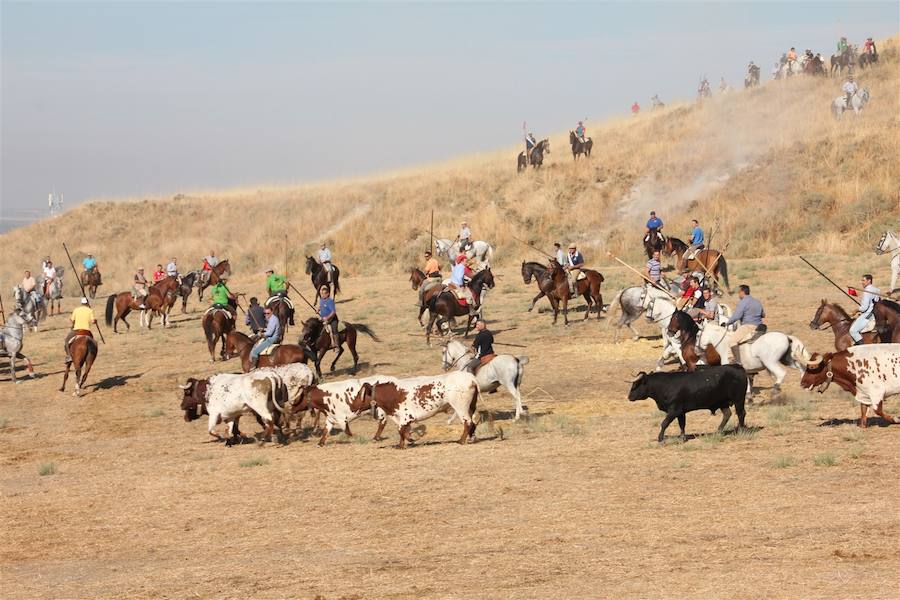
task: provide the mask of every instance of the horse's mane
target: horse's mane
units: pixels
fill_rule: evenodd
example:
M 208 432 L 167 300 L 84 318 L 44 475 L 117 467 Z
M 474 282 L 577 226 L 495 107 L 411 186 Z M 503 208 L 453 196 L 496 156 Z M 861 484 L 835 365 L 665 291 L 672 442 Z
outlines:
M 413 266 L 410 267 L 410 272 L 412 273 L 414 272 L 419 274 L 423 276 L 424 278 L 424 271 L 423 271 L 417 267 Z
M 843 318 L 850 319 L 849 314 L 839 304 L 835 303 L 830 303 L 830 305 L 834 311 L 838 313 L 838 315 Z
M 672 237 L 671 236 L 667 238 L 670 240 L 673 247 L 677 252 L 683 252 L 687 250 L 688 246 L 686 243 L 678 238 Z
M 696 338 L 699 331 L 699 327 L 690 315 L 684 311 L 680 310 L 676 310 L 673 314 L 673 318 L 677 321 L 680 330 L 689 337 Z
M 533 269 L 539 269 L 545 271 L 549 268 L 548 267 L 539 262 L 533 261 L 524 262 L 524 265 Z
M 900 304 L 894 301 L 890 300 L 886 298 L 882 298 L 879 302 L 883 304 L 897 312 L 900 313 Z

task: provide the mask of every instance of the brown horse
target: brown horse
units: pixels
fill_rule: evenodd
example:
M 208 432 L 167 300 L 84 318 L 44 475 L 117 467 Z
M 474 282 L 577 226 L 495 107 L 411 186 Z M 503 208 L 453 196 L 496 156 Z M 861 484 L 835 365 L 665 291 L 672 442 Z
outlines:
M 577 160 L 579 155 L 584 154 L 586 158 L 590 157 L 593 144 L 592 138 L 588 137 L 583 143 L 578 136 L 577 137 L 574 131 L 570 131 L 570 144 L 572 148 L 573 160 Z
M 697 324 L 689 314 L 681 310 L 676 310 L 670 319 L 667 331 L 670 336 L 678 334 L 685 370 L 694 372 L 701 357 L 697 352 L 697 337 L 699 333 L 699 328 Z M 721 357 L 714 346 L 710 343 L 704 350 L 704 359 L 706 365 L 721 365 Z
M 331 337 L 321 320 L 315 317 L 311 317 L 304 322 L 299 344 L 305 351 L 304 356 L 300 362 L 306 365 L 308 356 L 314 361 L 317 376 L 321 378 L 321 362 L 325 354 L 333 348 Z M 338 346 L 336 355 L 330 366 L 330 371 L 334 372 L 336 363 L 344 351 L 343 346 L 346 342 L 354 361 L 351 372 L 355 373 L 358 368 L 359 357 L 356 348 L 358 332 L 364 333 L 377 342 L 381 341 L 369 327 L 363 324 L 358 324 L 345 323 L 345 329 L 338 333 Z
M 278 319 L 282 327 L 282 338 L 286 334 L 290 326 L 294 326 L 294 309 L 283 299 L 281 297 L 268 303 L 267 300 L 267 305 Z
M 143 326 L 146 312 L 150 313 L 146 315 L 148 328 L 152 328 L 152 317 L 154 313 L 159 314 L 162 320 L 164 328 L 168 326 L 168 312 L 177 300 L 178 282 L 175 277 L 167 277 L 150 286 L 148 296 L 143 299 L 146 309 L 141 312 L 141 325 Z M 133 297 L 131 292 L 123 292 L 110 295 L 107 300 L 105 315 L 106 326 L 113 326 L 113 331 L 117 333 L 117 323 L 121 319 L 130 331 L 130 325 L 125 318 L 132 310 L 140 310 L 140 300 Z M 115 318 L 113 318 L 113 311 L 115 307 Z
M 834 333 L 836 351 L 841 352 L 855 344 L 849 334 L 849 330 L 853 320 L 839 304 L 829 303 L 823 298 L 810 324 L 810 329 L 819 330 L 826 324 L 830 325 Z M 877 330 L 862 334 L 862 344 L 871 344 L 880 342 Z
M 69 352 L 73 362 L 67 362 L 63 381 L 59 391 L 64 392 L 71 367 L 74 363 L 75 371 L 75 387 L 74 396 L 79 396 L 98 353 L 98 345 L 89 332 L 82 334 L 76 331 L 76 336 L 71 339 L 69 346 Z
M 875 303 L 873 313 L 876 320 L 876 329 L 880 336 L 882 343 L 900 343 L 900 304 L 885 298 L 882 299 Z
M 89 298 L 94 299 L 96 296 L 97 288 L 102 284 L 101 275 L 96 267 L 92 269 L 83 271 L 81 275 L 81 279 L 82 285 Z
M 305 269 L 306 273 L 310 275 L 312 285 L 316 291 L 316 295 L 313 301 L 314 305 L 320 300 L 320 290 L 323 285 L 328 285 L 328 274 L 324 266 L 311 256 L 307 256 Z M 332 263 L 332 281 L 329 287 L 332 291 L 332 296 L 336 296 L 341 291 L 339 286 L 340 270 L 337 266 Z
M 198 289 L 198 298 L 201 303 L 203 300 L 203 293 L 206 288 L 214 285 L 220 281 L 220 276 L 224 276 L 228 279 L 231 275 L 230 263 L 229 263 L 228 259 L 224 259 L 211 269 L 209 277 L 204 284 L 203 279 L 198 279 L 196 284 Z
M 561 304 L 565 325 L 569 324 L 567 316 L 569 298 L 570 300 L 568 277 L 564 270 L 555 259 L 550 259 L 549 276 L 553 286 L 547 296 L 554 311 L 553 324 L 556 324 Z M 596 307 L 598 321 L 601 317 L 602 309 L 602 294 L 600 290 L 604 278 L 598 271 L 587 269 L 581 270 L 587 276 L 575 283 L 575 297 L 582 296 L 588 304 L 584 319 L 587 320 L 593 307 Z
M 208 309 L 204 314 L 202 320 L 202 324 L 210 355 L 210 362 L 215 362 L 215 347 L 220 338 L 222 343 L 220 353 L 222 361 L 227 360 L 226 347 L 226 335 L 235 329 L 235 322 L 236 316 L 235 311 L 236 301 L 229 301 L 230 311 L 223 309 Z
M 436 285 L 425 291 L 422 297 L 423 301 L 419 308 L 418 319 L 419 324 L 423 326 L 422 317 L 425 311 L 428 307 L 428 303 L 433 296 L 442 290 L 442 285 Z M 423 271 L 415 267 L 411 267 L 409 280 L 413 290 L 417 290 L 425 283 L 427 279 Z
M 474 275 L 469 282 L 469 287 L 476 301 L 475 314 L 471 312 L 469 306 L 460 303 L 455 294 L 450 290 L 442 287 L 437 287 L 436 292 L 432 294 L 427 304 L 430 314 L 429 321 L 426 328 L 426 343 L 430 344 L 430 334 L 436 322 L 438 332 L 442 332 L 443 323 L 449 324 L 456 317 L 467 316 L 465 336 L 470 332 L 473 321 L 480 313 L 481 309 L 480 300 L 485 289 L 492 289 L 495 284 L 491 269 L 487 267 Z
M 225 354 L 227 358 L 241 357 L 243 373 L 249 372 L 252 368 L 250 353 L 254 345 L 254 341 L 244 333 L 236 331 L 231 331 L 226 335 L 225 344 Z M 307 355 L 299 345 L 287 344 L 281 344 L 270 353 L 259 357 L 257 366 L 262 367 L 282 365 L 306 361 Z
M 728 269 L 726 259 L 719 251 L 711 249 L 700 250 L 694 258 L 686 260 L 686 248 L 681 253 L 681 258 L 679 262 L 679 271 L 683 273 L 697 271 L 704 273 L 709 273 L 717 286 L 719 286 L 719 279 L 721 275 L 727 294 L 731 294 L 730 286 L 728 278 Z

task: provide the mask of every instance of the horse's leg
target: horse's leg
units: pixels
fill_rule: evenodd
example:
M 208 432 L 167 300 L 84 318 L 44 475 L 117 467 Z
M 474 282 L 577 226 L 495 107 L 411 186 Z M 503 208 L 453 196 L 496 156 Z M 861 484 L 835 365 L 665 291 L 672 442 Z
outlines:
M 81 356 L 79 357 L 73 357 L 73 362 L 75 365 L 75 390 L 73 394 L 76 397 L 80 396 L 81 388 L 81 384 L 82 362 L 85 357 Z
M 542 291 L 538 291 L 540 292 L 532 299 L 531 305 L 528 310 L 528 313 L 532 311 L 536 303 L 539 299 L 545 295 L 546 294 Z
M 338 360 L 344 351 L 343 344 L 342 344 L 337 347 L 336 354 L 333 361 L 330 366 L 330 372 L 334 372 L 336 364 Z
M 553 311 L 553 320 L 552 324 L 554 325 L 557 323 L 559 311 L 559 300 L 553 296 L 548 294 L 547 297 L 551 304 Z
M 65 369 L 64 378 L 61 386 L 59 389 L 60 392 L 64 392 L 71 367 L 72 363 L 67 361 Z
M 21 359 L 26 361 L 26 367 L 30 378 L 34 378 L 34 374 L 32 362 L 29 358 L 19 352 L 16 353 L 16 358 Z
M 355 373 L 358 368 L 359 356 L 356 350 L 356 346 L 357 336 L 355 332 L 353 332 L 352 335 L 347 335 L 346 340 L 347 345 L 350 351 L 354 361 L 353 372 Z
M 79 386 L 84 387 L 86 381 L 89 373 L 96 357 L 96 353 L 91 353 L 89 350 L 84 364 L 84 372 Z
M 566 283 L 566 287 L 565 292 L 561 298 L 562 310 L 564 317 L 564 324 L 568 326 L 569 322 L 567 317 L 568 307 L 568 288 Z

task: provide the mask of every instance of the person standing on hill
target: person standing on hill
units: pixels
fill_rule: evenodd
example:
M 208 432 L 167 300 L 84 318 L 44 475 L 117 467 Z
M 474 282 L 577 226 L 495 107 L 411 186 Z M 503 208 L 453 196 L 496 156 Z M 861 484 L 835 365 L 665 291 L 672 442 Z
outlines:
M 856 83 L 852 74 L 850 74 L 845 82 L 842 87 L 842 91 L 844 92 L 845 96 L 845 100 L 846 108 L 848 109 L 852 108 L 852 98 L 857 92 L 859 88 L 857 83 Z
M 639 115 L 638 114 L 640 110 L 640 107 L 637 101 L 635 100 L 632 105 L 631 108 L 631 112 L 633 116 Z
M 88 304 L 87 298 L 81 297 L 80 306 L 74 309 L 70 317 L 71 328 L 66 337 L 64 343 L 67 364 L 72 362 L 69 346 L 71 340 L 78 335 L 93 337 L 90 329 L 91 325 L 96 323 L 96 319 L 93 311 Z

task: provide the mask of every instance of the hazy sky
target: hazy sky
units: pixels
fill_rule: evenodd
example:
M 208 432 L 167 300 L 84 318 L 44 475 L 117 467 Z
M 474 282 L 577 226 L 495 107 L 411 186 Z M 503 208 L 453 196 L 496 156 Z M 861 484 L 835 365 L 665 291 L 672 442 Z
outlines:
M 635 99 L 645 106 L 655 92 L 665 101 L 693 97 L 700 75 L 707 74 L 715 87 L 721 74 L 737 86 L 750 59 L 767 67 L 791 45 L 830 54 L 840 33 L 855 41 L 892 35 L 900 28 L 898 2 L 780 3 L 437 4 L 143 3 L 36 2 L 20 3 L 2 1 L 2 72 L 0 76 L 0 217 L 24 208 L 44 209 L 51 188 L 64 192 L 68 205 L 90 198 L 174 193 L 195 189 L 291 183 L 362 174 L 506 146 L 519 141 L 524 118 L 538 136 L 573 126 L 580 117 L 596 120 L 626 111 Z

